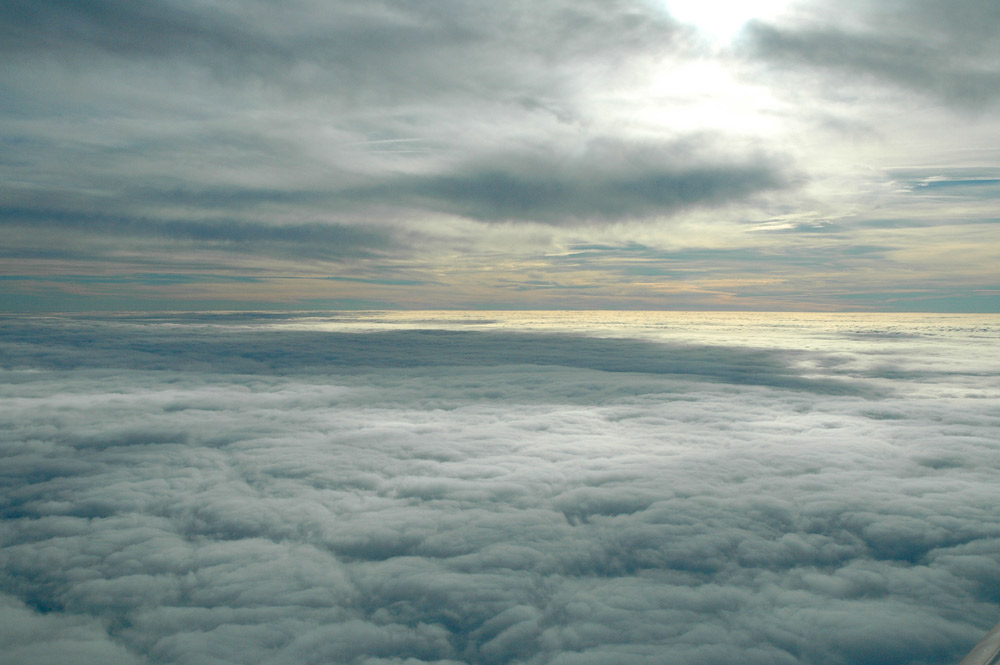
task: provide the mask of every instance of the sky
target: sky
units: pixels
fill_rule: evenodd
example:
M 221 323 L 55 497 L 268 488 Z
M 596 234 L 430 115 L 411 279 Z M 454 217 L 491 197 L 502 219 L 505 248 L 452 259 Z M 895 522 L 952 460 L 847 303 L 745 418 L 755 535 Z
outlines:
M 1000 300 L 1000 113 L 1000 6 L 992 0 L 875 0 L 815 1 L 605 0 L 366 2 L 219 0 L 52 0 L 9 0 L 0 5 L 0 305 L 6 311 L 276 309 L 574 309 L 997 311 Z
M 527 665 L 955 665 L 1000 618 L 1000 514 L 997 510 L 1000 315 L 952 315 L 535 312 L 339 313 L 333 317 L 211 312 L 7 316 L 0 320 L 0 643 L 4 664 Z

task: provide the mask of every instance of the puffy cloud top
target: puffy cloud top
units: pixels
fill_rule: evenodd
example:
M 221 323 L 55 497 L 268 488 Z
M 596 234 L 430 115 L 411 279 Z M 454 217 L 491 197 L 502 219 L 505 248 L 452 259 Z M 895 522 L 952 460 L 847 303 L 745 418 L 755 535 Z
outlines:
M 953 663 L 972 647 L 997 617 L 1000 526 L 994 508 L 998 400 L 992 376 L 982 365 L 997 337 L 995 320 L 904 319 L 843 327 L 832 320 L 789 326 L 768 350 L 734 341 L 762 324 L 687 323 L 730 338 L 729 344 L 656 343 L 649 328 L 613 326 L 617 338 L 593 338 L 562 332 L 524 334 L 463 330 L 457 323 L 426 330 L 339 333 L 289 330 L 287 317 L 168 317 L 107 321 L 88 317 L 9 320 L 3 336 L 2 453 L 0 644 L 8 661 L 418 664 L 499 663 Z

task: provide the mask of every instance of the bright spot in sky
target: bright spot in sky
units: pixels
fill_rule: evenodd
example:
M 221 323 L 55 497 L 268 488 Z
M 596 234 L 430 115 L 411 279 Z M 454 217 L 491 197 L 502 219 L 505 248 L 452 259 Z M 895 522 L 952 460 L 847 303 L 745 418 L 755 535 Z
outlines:
M 661 0 L 671 15 L 680 21 L 693 24 L 718 41 L 724 43 L 731 41 L 747 22 L 752 19 L 767 20 L 781 13 L 791 2 L 786 0 Z
M 694 131 L 709 128 L 731 134 L 760 135 L 776 130 L 778 103 L 771 91 L 741 81 L 723 64 L 717 61 L 702 60 L 682 65 L 661 68 L 652 77 L 650 88 L 643 92 L 652 103 L 641 112 L 651 123 L 658 122 L 675 130 Z M 637 109 L 644 108 L 636 104 Z

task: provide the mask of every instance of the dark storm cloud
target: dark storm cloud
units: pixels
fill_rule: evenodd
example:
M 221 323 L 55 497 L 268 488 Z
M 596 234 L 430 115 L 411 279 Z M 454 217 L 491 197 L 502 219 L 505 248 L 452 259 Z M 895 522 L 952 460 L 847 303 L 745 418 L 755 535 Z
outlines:
M 767 375 L 791 371 L 749 349 L 719 349 L 713 359 L 698 351 L 616 340 L 540 339 L 515 335 L 408 334 L 358 334 L 354 346 L 331 336 L 346 372 L 266 371 L 269 355 L 316 357 L 305 337 L 270 338 L 257 328 L 282 316 L 163 317 L 106 321 L 81 316 L 64 329 L 20 317 L 7 323 L 4 342 L 37 350 L 2 364 L 0 498 L 0 633 L 6 662 L 89 661 L 397 664 L 773 663 L 954 663 L 995 621 L 1000 530 L 995 509 L 997 398 L 989 376 L 900 380 L 882 397 L 783 390 Z M 866 362 L 870 355 L 902 365 L 921 363 L 890 333 L 870 329 L 870 342 L 857 341 L 842 362 Z M 958 344 L 942 338 L 933 355 L 946 364 L 968 364 L 970 344 L 997 329 L 986 325 Z M 252 377 L 235 348 L 257 335 L 270 343 Z M 596 357 L 581 364 L 540 363 L 563 347 Z M 712 369 L 752 358 L 761 378 L 745 382 L 740 371 Z M 664 357 L 682 351 L 690 361 L 680 374 L 657 370 Z M 210 347 L 222 352 L 195 372 L 188 359 Z M 478 366 L 462 364 L 472 345 L 483 357 Z M 823 363 L 804 371 L 831 379 Z
M 827 12 L 828 6 L 815 5 L 818 23 L 803 22 L 797 25 L 771 25 L 759 22 L 751 23 L 746 34 L 749 48 L 756 56 L 794 68 L 817 67 L 889 82 L 938 97 L 950 104 L 978 107 L 994 100 L 1000 95 L 1000 51 L 994 36 L 1000 28 L 1000 7 L 990 0 L 932 0 L 876 2 L 862 0 L 838 4 L 836 17 Z

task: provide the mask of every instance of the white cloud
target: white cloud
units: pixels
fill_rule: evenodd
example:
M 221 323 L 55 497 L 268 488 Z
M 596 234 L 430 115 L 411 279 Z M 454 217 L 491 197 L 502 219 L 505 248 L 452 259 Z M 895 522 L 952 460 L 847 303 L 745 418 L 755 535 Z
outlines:
M 5 594 L 0 594 L 0 650 L 3 654 L 4 662 L 10 665 L 33 665 L 52 664 L 70 661 L 84 665 L 138 665 L 147 661 L 128 652 L 122 645 L 111 640 L 108 636 L 106 627 L 98 620 L 88 616 L 69 616 L 62 614 L 41 614 L 28 608 L 18 598 Z
M 748 345 L 754 323 L 724 328 L 694 317 L 690 329 L 716 330 L 701 344 L 627 339 L 664 333 L 663 325 L 603 328 L 620 339 L 562 334 L 436 331 L 356 332 L 277 331 L 252 319 L 223 328 L 161 321 L 23 320 L 9 323 L 4 339 L 2 514 L 4 612 L 39 628 L 15 635 L 18 653 L 126 653 L 139 662 L 321 663 L 722 663 L 954 662 L 994 623 L 1000 592 L 995 576 L 1000 537 L 994 506 L 998 396 L 989 373 L 966 364 L 996 339 L 990 319 L 936 338 L 918 321 L 887 326 L 780 326 L 771 350 Z M 913 353 L 929 349 L 937 356 L 927 363 Z

